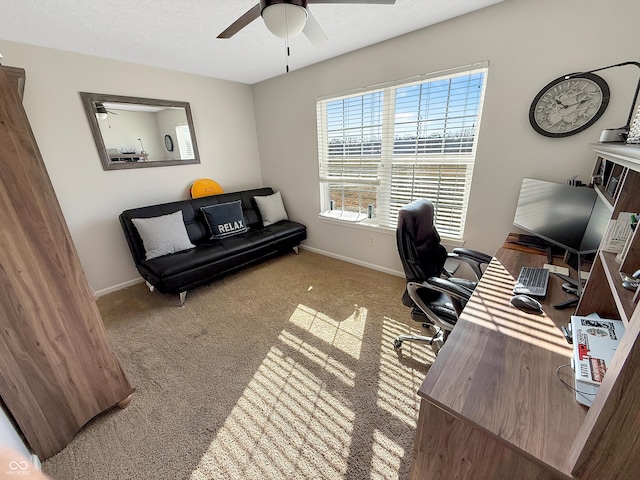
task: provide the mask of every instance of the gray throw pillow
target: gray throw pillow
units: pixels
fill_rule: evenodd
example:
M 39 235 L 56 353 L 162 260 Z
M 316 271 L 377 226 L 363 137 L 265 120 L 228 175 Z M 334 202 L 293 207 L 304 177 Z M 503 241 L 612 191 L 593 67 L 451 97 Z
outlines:
M 236 201 L 212 205 L 200 208 L 210 229 L 212 235 L 211 239 L 220 239 L 246 232 L 248 228 L 243 214 L 241 200 Z
M 278 191 L 271 195 L 265 196 L 255 196 L 254 199 L 255 200 L 261 215 L 264 227 L 270 225 L 282 220 L 288 220 L 288 216 L 283 204 L 280 192 Z
M 186 250 L 195 247 L 190 240 L 184 222 L 182 210 L 180 210 L 171 214 L 147 218 L 135 218 L 131 219 L 142 239 L 146 254 L 146 259 L 149 260 L 161 256 Z

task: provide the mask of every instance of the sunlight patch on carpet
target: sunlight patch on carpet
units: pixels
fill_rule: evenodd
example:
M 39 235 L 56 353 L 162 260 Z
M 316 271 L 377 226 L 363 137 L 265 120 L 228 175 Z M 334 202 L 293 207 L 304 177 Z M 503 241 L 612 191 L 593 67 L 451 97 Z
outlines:
M 405 454 L 404 450 L 395 442 L 394 442 L 381 431 L 376 429 L 374 433 L 374 442 L 373 449 L 374 455 L 372 459 L 371 472 L 370 479 L 387 479 L 396 476 L 400 466 L 400 460 Z
M 337 397 L 323 388 L 322 381 L 302 365 L 286 357 L 277 347 L 273 347 L 206 452 L 197 468 L 191 475 L 192 480 L 224 476 L 226 478 L 293 478 L 296 471 L 301 470 L 324 479 L 339 476 L 344 470 L 349 451 L 351 427 L 354 415 L 350 408 Z
M 308 361 L 312 362 L 321 368 L 324 368 L 327 372 L 332 374 L 336 378 L 343 382 L 347 387 L 355 387 L 355 372 L 325 352 L 305 342 L 295 335 L 287 331 L 283 331 L 278 339 L 283 343 L 295 349 L 304 355 Z
M 398 354 L 393 348 L 393 340 L 402 334 L 412 333 L 422 335 L 427 335 L 426 330 L 420 331 L 410 328 L 405 324 L 385 316 L 383 320 L 383 330 L 380 361 L 378 393 L 377 406 L 389 414 L 415 428 L 417 416 L 407 414 L 414 408 L 416 391 L 413 385 L 423 377 L 422 373 L 404 368 L 398 360 Z M 432 364 L 436 357 L 428 344 L 405 342 L 402 348 L 414 360 L 426 364 Z
M 230 478 L 294 478 L 297 471 L 307 478 L 338 478 L 347 470 L 355 414 L 343 389 L 352 390 L 355 385 L 355 372 L 339 358 L 359 358 L 368 309 L 356 306 L 352 315 L 339 322 L 303 305 L 298 305 L 289 320 L 295 328 L 282 330 L 278 338 L 279 343 L 272 347 L 191 476 L 191 480 L 202 480 L 220 475 Z M 389 462 L 387 449 L 375 463 L 377 469 L 382 460 Z M 312 335 L 306 342 L 301 336 L 302 332 Z
M 320 339 L 347 354 L 359 360 L 362 344 L 362 340 L 366 321 L 367 309 L 356 305 L 354 307 L 354 312 L 347 318 L 340 321 L 337 321 L 311 308 L 299 304 L 289 320 L 300 328 L 309 332 Z

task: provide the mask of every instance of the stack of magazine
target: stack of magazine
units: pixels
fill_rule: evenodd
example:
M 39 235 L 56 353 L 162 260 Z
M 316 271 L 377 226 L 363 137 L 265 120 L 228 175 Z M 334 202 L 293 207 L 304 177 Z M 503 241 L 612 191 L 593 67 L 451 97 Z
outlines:
M 637 223 L 636 214 L 631 212 L 620 212 L 620 213 L 617 219 L 611 219 L 604 235 L 601 247 L 604 251 L 618 254 L 623 258 L 629 246 L 631 236 L 634 223 Z
M 573 342 L 573 366 L 575 374 L 575 380 L 576 402 L 590 407 L 611 363 L 612 359 L 625 330 L 623 322 L 619 320 L 603 319 L 596 314 L 592 314 L 585 317 L 581 316 L 571 316 L 571 330 Z

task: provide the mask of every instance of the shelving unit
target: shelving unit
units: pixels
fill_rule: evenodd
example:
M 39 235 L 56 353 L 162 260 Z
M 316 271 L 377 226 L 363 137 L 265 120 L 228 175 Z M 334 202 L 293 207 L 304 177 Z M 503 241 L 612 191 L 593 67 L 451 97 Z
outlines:
M 640 419 L 637 415 L 640 392 L 640 378 L 637 373 L 640 363 L 640 310 L 634 300 L 634 293 L 623 288 L 620 272 L 633 273 L 640 268 L 640 236 L 635 230 L 632 234 L 628 250 L 620 264 L 616 259 L 616 254 L 599 251 L 576 311 L 576 315 L 586 315 L 595 312 L 604 317 L 623 320 L 626 330 L 600 388 L 570 451 L 573 476 L 582 479 L 602 479 L 611 478 L 611 472 L 617 472 L 617 478 L 637 478 L 637 463 L 640 456 L 640 446 L 637 441 L 640 428 Z M 619 212 L 640 212 L 640 147 L 620 144 L 591 144 L 591 148 L 599 155 L 594 168 L 594 175 L 602 175 L 601 183 L 595 187 L 613 208 L 612 218 L 618 218 Z
M 613 253 L 600 251 L 596 257 L 590 278 L 585 287 L 585 293 L 579 304 L 575 314 L 584 315 L 596 312 L 605 317 L 619 319 L 628 326 L 637 305 L 633 301 L 634 293 L 623 288 L 620 272 L 631 274 L 640 268 L 640 236 L 633 231 L 629 250 L 621 263 L 617 262 Z M 594 167 L 593 176 L 596 181 L 595 188 L 598 193 L 612 208 L 611 218 L 617 219 L 620 212 L 640 212 L 640 196 L 636 194 L 640 191 L 640 147 L 617 144 L 591 144 L 592 149 L 599 154 Z

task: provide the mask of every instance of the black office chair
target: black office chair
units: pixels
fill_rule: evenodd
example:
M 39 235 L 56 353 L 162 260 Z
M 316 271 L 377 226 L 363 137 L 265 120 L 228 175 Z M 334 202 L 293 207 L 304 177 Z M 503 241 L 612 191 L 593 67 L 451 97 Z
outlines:
M 477 280 L 481 278 L 483 271 L 483 266 L 489 263 L 492 257 L 480 252 L 464 248 L 456 248 L 450 254 L 440 242 L 440 237 L 434 224 L 434 205 L 427 200 L 418 199 L 400 209 L 396 236 L 398 251 L 405 274 L 407 286 L 402 297 L 403 304 L 412 308 L 411 318 L 422 323 L 425 328 L 432 326 L 436 329 L 435 335 L 431 337 L 408 334 L 401 335 L 394 340 L 394 348 L 399 349 L 405 340 L 429 343 L 437 353 L 457 321 L 458 316 L 475 288 L 477 281 L 453 277 L 453 272 L 445 269 L 446 259 L 454 259 L 458 262 L 463 262 L 470 266 Z

